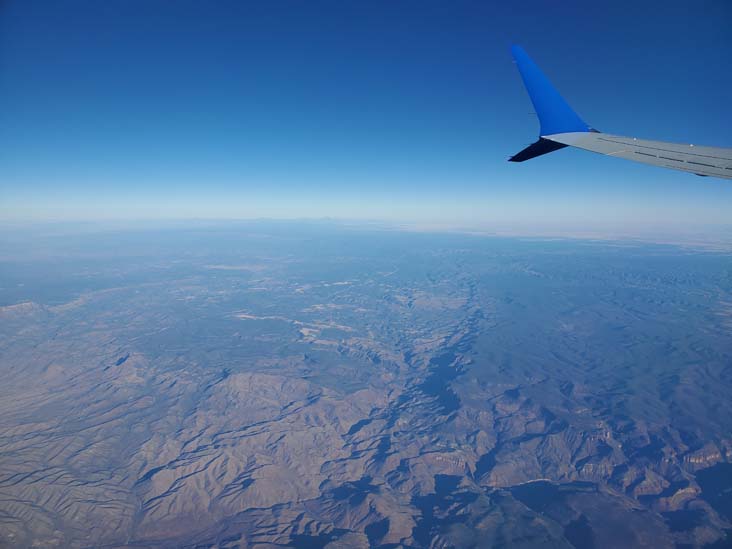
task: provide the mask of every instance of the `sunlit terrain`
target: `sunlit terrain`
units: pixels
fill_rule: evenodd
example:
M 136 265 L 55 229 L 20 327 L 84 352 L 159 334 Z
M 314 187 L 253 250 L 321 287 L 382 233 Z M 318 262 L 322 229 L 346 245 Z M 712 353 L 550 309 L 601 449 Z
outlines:
M 425 547 L 514 546 L 576 547 L 701 545 L 730 539 L 732 423 L 732 255 L 657 244 L 487 237 L 364 229 L 325 223 L 252 222 L 130 231 L 72 231 L 57 227 L 8 231 L 0 252 L 0 546 L 158 546 Z

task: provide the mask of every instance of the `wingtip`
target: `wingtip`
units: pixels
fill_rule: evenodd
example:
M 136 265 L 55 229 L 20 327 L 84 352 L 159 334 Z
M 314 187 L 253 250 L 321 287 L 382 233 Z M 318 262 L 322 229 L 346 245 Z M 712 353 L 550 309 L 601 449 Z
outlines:
M 547 135 L 571 132 L 587 132 L 591 129 L 567 103 L 548 79 L 521 46 L 514 44 L 511 48 L 513 57 L 540 122 L 540 135 Z
M 521 151 L 512 156 L 507 160 L 510 162 L 521 162 L 559 150 L 568 146 L 567 145 L 549 140 L 542 137 L 538 140 Z

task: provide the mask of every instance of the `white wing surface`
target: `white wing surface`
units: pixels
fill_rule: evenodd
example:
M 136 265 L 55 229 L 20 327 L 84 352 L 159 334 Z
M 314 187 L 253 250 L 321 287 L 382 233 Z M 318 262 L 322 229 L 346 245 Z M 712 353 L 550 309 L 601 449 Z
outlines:
M 732 179 L 732 149 L 672 143 L 640 139 L 596 132 L 572 132 L 543 136 L 553 142 L 575 147 L 598 153 L 652 165 L 684 171 L 703 176 L 710 176 L 728 179 Z
M 732 149 L 646 140 L 603 133 L 590 127 L 570 107 L 524 50 L 518 46 L 513 46 L 512 50 L 514 58 L 541 125 L 539 140 L 510 158 L 511 162 L 521 162 L 570 146 L 598 153 L 661 167 L 679 170 L 698 175 L 732 179 Z

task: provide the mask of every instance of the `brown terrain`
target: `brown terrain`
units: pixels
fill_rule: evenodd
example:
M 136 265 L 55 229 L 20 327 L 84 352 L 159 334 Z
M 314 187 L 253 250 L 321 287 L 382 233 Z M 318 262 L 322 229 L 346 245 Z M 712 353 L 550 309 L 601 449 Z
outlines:
M 67 297 L 17 301 L 0 309 L 0 545 L 23 547 L 176 547 L 429 547 L 665 547 L 700 546 L 722 540 L 730 528 L 729 496 L 722 494 L 730 479 L 732 432 L 729 257 L 705 253 L 702 266 L 691 267 L 690 252 L 662 247 L 618 251 L 603 244 L 532 243 L 464 237 L 428 246 L 424 237 L 402 235 L 390 249 L 360 252 L 352 243 L 313 255 L 311 251 L 247 249 L 222 257 L 141 258 L 134 267 L 147 275 L 137 279 L 121 266 L 106 287 L 73 291 Z M 98 277 L 75 263 L 73 272 Z M 382 241 L 370 233 L 368 247 Z

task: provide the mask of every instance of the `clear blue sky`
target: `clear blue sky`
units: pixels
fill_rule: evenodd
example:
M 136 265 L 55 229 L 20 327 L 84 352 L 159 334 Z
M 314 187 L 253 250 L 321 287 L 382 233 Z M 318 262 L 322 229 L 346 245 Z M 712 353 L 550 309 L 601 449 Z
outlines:
M 674 172 L 567 149 L 520 165 L 505 160 L 537 137 L 538 124 L 509 53 L 510 44 L 521 43 L 585 120 L 604 131 L 664 140 L 732 147 L 732 4 L 728 0 L 684 1 L 367 2 L 93 0 L 88 2 L 7 0 L 0 4 L 0 219 L 247 217 L 332 217 L 457 222 L 553 223 L 726 223 L 732 218 L 732 182 Z

